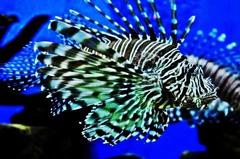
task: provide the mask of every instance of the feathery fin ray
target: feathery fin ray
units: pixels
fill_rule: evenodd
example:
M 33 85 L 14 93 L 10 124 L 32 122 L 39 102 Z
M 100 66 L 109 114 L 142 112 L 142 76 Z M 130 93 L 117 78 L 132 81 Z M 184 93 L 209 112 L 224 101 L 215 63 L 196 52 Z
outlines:
M 35 50 L 41 52 L 37 59 L 46 66 L 38 70 L 43 76 L 43 85 L 45 90 L 49 92 L 48 98 L 52 98 L 54 105 L 51 112 L 55 115 L 59 114 L 63 111 L 69 111 L 79 109 L 90 106 L 91 110 L 84 121 L 85 127 L 83 131 L 83 135 L 90 140 L 95 140 L 101 137 L 105 142 L 113 145 L 134 136 L 140 139 L 146 138 L 146 142 L 156 141 L 166 128 L 169 122 L 169 118 L 166 109 L 172 107 L 176 107 L 176 104 L 181 104 L 190 97 L 200 97 L 211 94 L 212 87 L 210 82 L 204 79 L 201 90 L 192 90 L 189 86 L 195 84 L 195 80 L 202 80 L 203 75 L 198 67 L 190 65 L 186 57 L 181 54 L 177 48 L 184 40 L 189 32 L 195 17 L 191 17 L 188 22 L 184 32 L 179 40 L 177 36 L 177 15 L 175 0 L 171 0 L 171 34 L 168 40 L 165 29 L 162 23 L 162 19 L 153 0 L 147 0 L 150 6 L 158 26 L 158 30 L 154 30 L 152 23 L 142 5 L 140 0 L 134 0 L 138 10 L 135 11 L 131 3 L 127 0 L 125 0 L 128 11 L 133 18 L 133 22 L 127 20 L 126 16 L 115 6 L 111 0 L 106 0 L 107 7 L 114 12 L 123 23 L 119 23 L 112 18 L 103 10 L 90 0 L 84 1 L 95 10 L 115 27 L 113 30 L 108 26 L 101 23 L 93 18 L 81 14 L 75 11 L 71 10 L 69 15 L 64 18 L 58 18 L 50 22 L 49 28 L 57 33 L 68 42 L 64 45 L 50 42 L 39 42 L 35 44 Z M 193 75 L 199 73 L 199 76 Z M 83 25 L 81 21 L 85 22 Z

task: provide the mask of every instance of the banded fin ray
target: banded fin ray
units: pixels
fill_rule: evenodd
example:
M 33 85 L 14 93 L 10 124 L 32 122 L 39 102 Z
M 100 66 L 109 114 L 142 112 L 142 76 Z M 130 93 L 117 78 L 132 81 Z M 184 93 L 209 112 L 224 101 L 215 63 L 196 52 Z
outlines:
M 117 39 L 121 38 L 122 39 L 126 39 L 129 37 L 124 34 L 121 34 L 121 33 L 113 29 L 108 26 L 90 18 L 90 17 L 83 15 L 78 12 L 74 10 L 69 10 L 69 14 L 65 14 L 64 19 L 65 19 L 69 21 L 70 19 L 71 23 L 71 24 L 83 26 L 88 28 L 89 29 L 93 30 L 94 32 L 97 31 L 99 33 L 104 35 L 109 38 L 111 37 L 111 39 Z M 83 21 L 83 20 L 87 22 L 87 24 L 84 25 L 80 22 Z M 90 25 L 94 25 L 90 28 L 91 27 L 87 27 L 89 22 Z M 56 19 L 58 19 L 57 17 Z M 96 35 L 98 35 L 97 33 Z
M 190 125 L 195 126 L 203 124 L 204 122 L 209 123 L 218 123 L 225 120 L 230 117 L 231 119 L 231 114 L 233 111 L 233 109 L 228 102 L 224 101 L 219 98 L 215 100 L 214 100 L 210 103 L 209 104 L 207 108 L 200 110 L 192 108 L 188 108 L 180 107 L 171 108 L 167 109 L 167 113 L 169 117 L 171 123 L 173 123 L 181 121 L 186 120 Z
M 213 28 L 212 30 L 206 33 L 201 30 L 199 30 L 196 32 L 192 42 L 187 42 L 183 45 L 182 49 L 187 56 L 193 55 L 200 58 L 204 58 L 210 62 L 213 62 L 228 70 L 232 73 L 240 74 L 239 73 L 240 68 L 239 62 L 240 64 L 239 48 L 238 43 L 234 41 L 230 41 L 227 37 L 225 33 L 220 33 L 217 28 Z
M 85 3 L 90 4 L 88 5 L 94 8 L 95 8 L 96 11 L 100 14 L 111 23 L 120 31 L 118 32 L 122 32 L 122 33 L 129 36 L 129 34 L 126 28 L 122 26 L 108 15 L 99 7 L 95 4 L 91 1 L 93 0 L 84 0 Z
M 178 30 L 177 26 L 178 28 L 177 13 L 177 6 L 175 0 L 170 0 L 171 4 L 171 39 L 173 44 L 176 44 L 177 42 L 177 34 Z
M 129 22 L 125 15 L 120 12 L 119 8 L 115 6 L 111 0 L 106 0 L 105 2 L 110 10 L 114 12 L 125 25 L 119 23 L 113 19 L 102 9 L 91 0 L 85 0 L 85 3 L 96 10 L 96 11 L 117 28 L 117 30 L 111 29 L 107 26 L 98 21 L 93 18 L 83 15 L 73 10 L 69 10 L 70 14 L 65 16 L 76 21 L 74 22 L 81 25 L 81 20 L 87 21 L 88 23 L 100 28 L 110 34 L 115 35 L 118 37 L 121 37 L 121 39 L 132 39 L 130 38 L 137 39 L 142 38 L 144 39 L 149 38 L 153 40 L 156 40 L 164 42 L 168 42 L 177 46 L 181 45 L 190 31 L 195 19 L 195 16 L 191 16 L 188 21 L 187 25 L 185 28 L 185 30 L 180 37 L 180 39 L 177 38 L 178 29 L 177 26 L 178 22 L 177 21 L 177 6 L 175 0 L 170 0 L 171 6 L 171 36 L 169 40 L 167 40 L 166 36 L 166 31 L 163 25 L 161 16 L 155 4 L 155 0 L 148 0 L 151 10 L 150 10 L 153 14 L 156 19 L 157 24 L 158 28 L 158 31 L 154 31 L 153 23 L 151 22 L 148 13 L 144 9 L 141 0 L 134 0 L 138 11 L 134 10 L 133 6 L 128 0 L 124 0 L 127 6 L 127 9 L 133 18 L 134 24 L 130 19 Z M 159 32 L 161 36 L 157 36 L 155 32 Z M 132 26 L 136 26 L 136 30 L 134 27 Z M 77 21 L 74 19 L 79 19 Z
M 71 25 L 64 22 L 54 20 L 49 24 L 49 28 L 54 31 L 58 32 L 60 34 L 69 38 L 74 41 L 75 41 L 75 43 L 85 46 L 98 52 L 109 58 L 112 58 L 117 61 L 119 60 L 120 54 L 118 53 L 114 50 L 107 46 L 108 45 L 100 41 L 94 36 L 79 29 L 78 27 L 74 26 Z M 79 46 L 80 45 L 76 46 L 79 47 Z M 123 58 L 122 60 L 124 60 Z
M 135 2 L 137 5 L 137 7 L 140 12 L 146 26 L 146 28 L 148 31 L 149 37 L 150 35 L 151 40 L 156 40 L 157 37 L 156 37 L 153 26 L 148 16 L 148 15 L 143 6 L 141 0 L 135 0 Z
M 73 47 L 46 42 L 35 43 L 35 48 L 44 53 L 38 56 L 39 61 L 48 66 L 51 66 L 38 70 L 45 74 L 45 81 L 44 86 L 51 89 L 53 95 L 61 92 L 63 100 L 68 100 L 69 98 L 73 98 L 75 102 L 70 103 L 75 111 L 80 103 L 79 108 L 86 106 L 96 106 L 88 116 L 86 120 L 86 125 L 91 125 L 84 130 L 85 133 L 90 140 L 97 138 L 98 133 L 102 127 L 108 127 L 107 129 L 119 134 L 113 136 L 103 137 L 106 142 L 119 142 L 133 135 L 124 136 L 130 127 L 134 129 L 138 127 L 135 131 L 139 132 L 140 127 L 146 127 L 145 132 L 146 133 L 151 128 L 147 128 L 152 123 L 150 118 L 146 114 L 152 109 L 156 109 L 156 112 L 161 112 L 165 105 L 161 105 L 157 106 L 162 97 L 161 91 L 161 87 L 158 86 L 158 79 L 155 77 L 145 76 L 137 71 L 131 70 L 123 65 L 119 65 L 105 58 L 90 55 L 78 50 L 79 55 L 76 59 L 77 50 Z M 92 127 L 92 122 L 96 123 L 97 119 L 102 124 L 98 128 Z M 131 121 L 131 117 L 139 115 L 141 120 L 137 121 Z M 115 127 L 121 128 L 121 131 L 115 131 Z M 108 115 L 105 117 L 101 116 L 100 112 Z M 101 122 L 107 118 L 109 122 L 105 123 Z M 100 115 L 100 118 L 96 118 L 96 114 Z M 118 118 L 122 122 L 116 122 Z M 73 62 L 74 66 L 68 64 Z M 63 62 L 65 67 L 61 67 Z M 148 122 L 144 123 L 146 119 Z M 70 62 L 67 64 L 66 61 Z
M 163 25 L 162 19 L 158 10 L 155 3 L 155 0 L 148 0 L 148 4 L 149 3 L 155 17 L 156 17 L 156 21 L 157 23 L 158 29 L 160 36 L 159 36 L 161 40 L 161 41 L 166 42 L 167 40 L 165 27 Z
M 1 66 L 0 67 L 0 81 L 7 85 L 10 88 L 17 91 L 23 91 L 33 86 L 39 85 L 40 83 L 40 77 L 36 75 L 37 69 L 41 67 L 40 63 L 35 61 L 37 55 L 36 54 L 33 49 L 33 43 L 30 43 L 24 47 L 15 57 L 5 64 Z
M 214 92 L 213 87 L 208 79 L 205 79 L 200 68 L 190 64 L 186 57 L 179 52 L 178 48 L 181 42 L 183 42 L 189 31 L 195 18 L 189 18 L 187 26 L 180 39 L 177 38 L 177 28 L 176 5 L 174 0 L 171 0 L 172 19 L 171 36 L 168 40 L 159 14 L 156 18 L 160 30 L 154 30 L 148 14 L 152 14 L 145 10 L 142 5 L 142 1 L 135 1 L 135 5 L 126 0 L 128 16 L 119 10 L 119 8 L 110 0 L 106 0 L 106 5 L 112 14 L 117 15 L 116 19 L 109 16 L 105 9 L 101 9 L 94 0 L 85 0 L 86 3 L 97 11 L 99 16 L 109 21 L 111 25 L 107 26 L 92 18 L 70 10 L 70 21 L 67 17 L 53 19 L 49 25 L 49 29 L 53 30 L 66 41 L 65 45 L 48 42 L 35 43 L 35 49 L 41 52 L 37 59 L 46 66 L 38 70 L 43 76 L 43 85 L 49 93 L 48 97 L 52 98 L 55 105 L 52 110 L 53 115 L 59 114 L 63 111 L 69 110 L 70 111 L 83 108 L 90 108 L 91 112 L 87 116 L 84 122 L 85 126 L 83 131 L 83 135 L 90 140 L 95 140 L 101 137 L 105 142 L 113 145 L 134 136 L 140 139 L 146 138 L 146 142 L 155 141 L 164 131 L 169 121 L 166 109 L 177 105 L 186 106 L 192 102 L 194 106 L 200 107 L 202 100 L 209 96 L 213 98 Z M 147 0 L 151 7 L 150 12 L 158 13 L 153 0 Z M 204 88 L 195 89 L 195 85 L 199 85 Z M 161 36 L 156 36 L 155 33 L 160 32 Z M 110 26 L 114 26 L 114 30 L 110 30 Z M 133 17 L 125 20 L 129 15 Z
M 132 37 L 138 38 L 139 37 L 137 32 L 135 30 L 132 24 L 128 22 L 127 18 L 123 15 L 122 14 L 117 7 L 115 7 L 111 0 L 106 0 L 106 2 L 111 9 L 120 17 L 121 21 L 125 24 L 129 31 Z

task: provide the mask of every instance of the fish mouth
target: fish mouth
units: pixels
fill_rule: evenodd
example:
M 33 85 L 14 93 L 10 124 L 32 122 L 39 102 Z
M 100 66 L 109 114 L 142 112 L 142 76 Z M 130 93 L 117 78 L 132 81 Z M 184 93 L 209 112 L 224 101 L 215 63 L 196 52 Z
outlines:
M 189 97 L 183 101 L 182 106 L 184 107 L 199 108 L 201 110 L 207 108 L 209 103 L 210 103 L 214 100 L 218 98 L 218 95 L 217 97 L 216 92 L 212 92 L 207 94 L 200 96 L 202 97 Z
M 201 101 L 201 106 L 199 107 L 201 111 L 202 110 L 208 108 L 208 105 L 214 100 L 218 98 L 218 97 L 215 92 L 211 92 L 213 93 L 210 93 L 203 97 L 201 99 L 202 103 Z
M 214 100 L 218 98 L 217 93 L 216 95 L 216 91 L 214 91 L 212 92 L 207 94 L 202 97 L 201 98 L 202 104 L 206 104 L 206 105 L 213 101 Z

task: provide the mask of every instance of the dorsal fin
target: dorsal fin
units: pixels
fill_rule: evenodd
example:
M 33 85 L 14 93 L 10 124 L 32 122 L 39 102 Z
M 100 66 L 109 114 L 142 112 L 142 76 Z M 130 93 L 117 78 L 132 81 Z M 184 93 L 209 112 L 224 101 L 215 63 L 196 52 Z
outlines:
M 134 21 L 135 21 L 137 28 L 144 37 L 147 37 L 147 34 L 144 27 L 139 18 L 135 13 L 132 6 L 129 2 L 128 0 L 125 0 L 126 5 L 127 3 L 127 8 L 131 16 L 133 16 Z
M 178 30 L 177 25 L 178 25 L 177 16 L 177 6 L 175 0 L 170 0 L 171 4 L 171 36 L 172 44 L 176 45 L 177 43 L 177 34 Z
M 149 19 L 147 14 L 142 5 L 141 1 L 139 0 L 135 0 L 135 1 L 140 12 L 147 27 L 146 29 L 149 31 L 150 38 L 153 40 L 156 40 L 156 36 L 154 32 L 153 26 Z
M 148 0 L 148 4 L 149 3 L 154 14 L 154 16 L 156 20 L 158 26 L 158 30 L 160 34 L 160 39 L 158 40 L 162 40 L 164 43 L 166 40 L 166 31 L 162 23 L 162 20 L 160 15 L 155 4 L 155 1 L 153 0 Z
M 82 24 L 78 24 L 77 22 L 77 24 L 73 22 L 69 19 L 56 16 L 55 19 L 59 20 L 60 21 L 64 22 L 68 24 L 70 24 L 74 26 L 76 26 L 80 28 L 85 32 L 90 33 L 88 34 L 95 35 L 101 42 L 103 38 L 107 36 L 105 35 L 103 35 L 100 31 L 96 30 L 98 29 L 90 28 Z M 112 35 L 111 37 L 113 37 Z
M 92 2 L 90 1 L 92 0 L 83 0 L 92 7 L 96 9 L 96 11 L 97 11 L 103 16 L 111 23 L 118 29 L 122 31 L 125 35 L 129 35 L 128 34 L 127 30 L 123 27 L 117 22 L 109 16 L 96 5 Z
M 188 35 L 193 24 L 195 20 L 195 16 L 191 16 L 188 21 L 187 26 L 186 25 L 185 29 L 180 38 L 178 41 L 178 46 L 182 44 L 185 40 L 186 36 Z
M 113 29 L 112 29 L 108 26 L 101 23 L 100 22 L 90 18 L 90 17 L 85 16 L 73 10 L 69 10 L 70 14 L 74 16 L 74 18 L 79 18 L 79 20 L 83 19 L 89 23 L 104 30 L 109 33 L 117 36 L 123 39 L 129 38 L 125 35 L 118 32 L 120 31 L 117 31 Z
M 116 8 L 113 4 L 111 0 L 106 0 L 106 2 L 111 9 L 118 15 L 123 22 L 128 28 L 130 32 L 133 37 L 138 37 L 138 34 L 133 27 L 134 26 L 130 23 L 129 22 L 126 17 L 122 15 L 118 8 Z

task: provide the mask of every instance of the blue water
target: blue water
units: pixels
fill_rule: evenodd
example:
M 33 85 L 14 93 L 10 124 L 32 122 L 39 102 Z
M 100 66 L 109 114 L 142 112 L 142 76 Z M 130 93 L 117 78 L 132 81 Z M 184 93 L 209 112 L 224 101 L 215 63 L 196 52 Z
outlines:
M 17 113 L 19 113 L 24 110 L 23 106 L 19 105 L 17 106 L 1 105 L 0 106 L 0 123 L 10 123 L 11 119 L 11 116 Z
M 131 139 L 122 143 L 119 143 L 119 144 L 115 146 L 111 146 L 103 144 L 102 143 L 101 141 L 97 141 L 94 147 L 94 150 L 96 155 L 96 159 L 105 159 L 108 157 L 125 153 L 126 154 L 134 154 L 138 156 L 144 157 L 144 159 L 158 159 L 162 158 L 167 159 L 179 159 L 179 158 L 183 151 L 187 150 L 192 151 L 204 151 L 205 147 L 199 144 L 197 140 L 197 132 L 195 128 L 190 128 L 185 121 L 177 124 L 171 125 L 169 127 L 166 131 L 159 139 L 157 142 L 149 143 L 145 143 L 145 141 L 136 141 L 135 139 Z
M 177 159 L 184 150 L 200 151 L 204 150 L 204 146 L 200 145 L 197 139 L 197 131 L 195 128 L 191 128 L 184 122 L 173 125 L 170 125 L 169 127 L 162 137 L 156 143 L 146 144 L 141 141 L 130 140 L 113 147 L 107 145 L 103 145 L 101 141 L 95 142 L 94 144 L 95 159 L 103 159 L 108 157 L 125 153 L 132 153 L 147 159 L 163 158 L 166 159 Z M 197 8 L 192 8 L 194 13 L 197 17 L 197 22 L 193 29 L 201 29 L 209 32 L 213 27 L 217 27 L 219 31 L 227 34 L 229 39 L 240 41 L 240 12 L 239 8 L 240 4 L 240 0 L 196 0 L 192 0 L 193 3 L 198 3 Z M 0 0 L 0 13 L 11 14 L 15 14 L 20 18 L 20 22 L 15 24 L 8 33 L 4 41 L 0 43 L 1 47 L 8 41 L 15 37 L 19 31 L 33 16 L 41 14 L 47 14 L 52 16 L 57 15 L 61 15 L 69 9 L 81 10 L 89 15 L 92 14 L 90 9 L 88 10 L 84 4 L 82 4 L 80 0 L 75 1 L 71 0 L 51 0 L 45 1 L 23 0 Z M 12 115 L 22 110 L 22 106 L 0 106 L 0 123 L 9 123 Z M 45 25 L 33 40 L 49 40 L 53 38 L 55 34 L 47 30 Z M 26 94 L 36 93 L 39 89 L 37 88 L 23 92 Z M 178 0 L 180 4 L 183 0 Z M 189 14 L 188 12 L 184 12 L 184 14 Z

